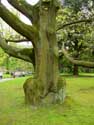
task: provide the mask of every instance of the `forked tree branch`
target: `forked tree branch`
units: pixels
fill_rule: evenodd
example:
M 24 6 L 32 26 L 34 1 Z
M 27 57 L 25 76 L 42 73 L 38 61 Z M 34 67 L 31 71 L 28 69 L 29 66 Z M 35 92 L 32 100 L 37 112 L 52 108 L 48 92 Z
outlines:
M 19 43 L 24 42 L 28 42 L 30 40 L 24 39 L 17 40 L 5 39 L 7 43 L 8 42 Z
M 34 7 L 26 2 L 25 0 L 7 0 L 11 5 L 23 14 L 27 17 L 32 21 L 32 15 L 33 11 L 32 13 Z
M 77 60 L 72 57 L 70 57 L 67 51 L 63 48 L 62 47 L 62 51 L 65 57 L 72 63 L 76 65 L 87 67 L 94 68 L 94 62 L 87 61 L 83 60 L 85 61 L 81 60 Z
M 25 48 L 21 49 L 7 44 L 5 40 L 1 37 L 0 38 L 0 46 L 4 51 L 6 53 L 11 56 L 21 59 L 28 62 L 33 63 L 34 66 L 34 56 L 33 49 L 31 48 Z
M 19 33 L 25 37 L 29 40 L 32 41 L 33 45 L 35 44 L 34 42 L 34 38 L 36 32 L 37 34 L 37 31 L 35 27 L 33 25 L 31 26 L 24 23 L 17 17 L 12 13 L 3 5 L 0 3 L 0 17 L 9 25 L 15 30 Z
M 69 23 L 63 24 L 62 23 L 59 27 L 58 25 L 57 31 L 62 29 L 68 26 L 77 24 L 81 23 L 85 23 L 85 22 L 89 23 L 94 21 L 94 18 L 89 18 L 91 19 L 86 19 L 74 21 Z

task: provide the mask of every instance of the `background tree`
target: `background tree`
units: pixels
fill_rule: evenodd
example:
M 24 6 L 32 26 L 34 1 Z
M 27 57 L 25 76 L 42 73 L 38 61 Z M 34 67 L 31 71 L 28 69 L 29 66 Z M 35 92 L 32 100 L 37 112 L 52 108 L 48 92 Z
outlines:
M 91 35 L 93 33 L 93 24 L 90 24 L 88 22 L 81 23 L 79 25 L 77 24 L 76 25 L 71 25 L 71 26 L 69 26 L 70 27 L 64 28 L 64 30 L 62 30 L 59 33 L 60 38 L 59 38 L 60 40 L 59 40 L 59 44 L 60 44 L 60 41 L 62 43 L 63 42 L 65 44 L 65 46 L 72 56 L 73 56 L 74 58 L 78 60 L 78 59 L 82 59 L 81 57 L 83 57 L 83 59 L 85 59 L 83 55 L 85 54 L 86 56 L 85 57 L 87 56 L 88 59 L 90 60 L 92 60 L 92 59 L 90 59 L 90 57 L 92 58 L 92 54 L 90 54 L 90 51 L 91 51 L 91 47 L 94 43 L 93 42 L 94 40 L 93 40 L 93 36 Z M 70 0 L 67 1 L 67 0 L 65 1 L 65 7 L 63 7 L 64 8 L 59 11 L 59 15 L 57 19 L 57 20 L 60 26 L 60 23 L 62 23 L 62 22 L 64 23 L 64 22 L 67 22 L 67 23 L 70 22 L 70 21 L 73 22 L 73 20 L 79 20 L 79 19 L 90 18 L 91 15 L 93 15 L 93 11 L 92 10 L 94 9 L 92 7 L 93 6 L 93 3 L 91 3 L 92 1 L 87 1 L 85 4 L 84 1 L 70 1 Z M 78 75 L 78 65 L 76 65 L 74 64 L 74 67 L 73 67 L 73 73 L 74 75 Z M 90 50 L 89 52 L 89 58 L 88 58 L 88 54 L 86 55 L 86 53 L 88 53 L 88 50 Z M 92 4 L 90 5 L 90 3 Z M 61 44 L 62 47 L 62 44 Z M 63 15 L 63 16 L 62 15 Z M 91 56 L 90 55 L 91 55 Z M 69 65 L 70 66 L 70 65 Z

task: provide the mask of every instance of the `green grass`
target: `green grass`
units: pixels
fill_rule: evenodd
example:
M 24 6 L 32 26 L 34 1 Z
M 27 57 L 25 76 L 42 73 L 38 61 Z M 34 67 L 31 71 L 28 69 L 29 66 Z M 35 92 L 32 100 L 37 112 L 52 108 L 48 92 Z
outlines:
M 3 78 L 11 78 L 11 75 L 9 74 L 3 74 Z
M 24 103 L 24 95 L 22 87 L 24 82 L 26 78 L 25 77 L 23 78 L 18 78 L 11 81 L 3 82 L 5 83 L 0 83 L 0 125 L 94 125 L 94 78 L 92 77 L 68 77 L 66 78 L 67 82 L 67 97 L 64 104 L 62 105 L 58 105 L 43 106 L 38 108 L 29 106 L 26 106 Z

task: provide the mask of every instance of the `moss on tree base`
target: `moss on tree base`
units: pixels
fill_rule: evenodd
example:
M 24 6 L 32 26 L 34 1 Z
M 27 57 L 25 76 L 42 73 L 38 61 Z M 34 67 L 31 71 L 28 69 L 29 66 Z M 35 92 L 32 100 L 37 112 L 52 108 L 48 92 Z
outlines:
M 46 92 L 44 96 L 42 93 L 44 93 L 44 89 L 40 89 L 42 88 L 38 85 L 39 81 L 36 81 L 38 80 L 32 78 L 28 78 L 25 82 L 23 86 L 24 89 L 25 99 L 26 104 L 35 105 L 46 104 L 61 103 L 59 104 L 63 103 L 66 96 L 66 91 L 65 93 L 66 87 L 66 81 L 62 78 L 60 77 L 58 81 L 57 87 L 56 88 L 52 90 L 51 88 L 51 90 L 47 90 L 47 94 Z

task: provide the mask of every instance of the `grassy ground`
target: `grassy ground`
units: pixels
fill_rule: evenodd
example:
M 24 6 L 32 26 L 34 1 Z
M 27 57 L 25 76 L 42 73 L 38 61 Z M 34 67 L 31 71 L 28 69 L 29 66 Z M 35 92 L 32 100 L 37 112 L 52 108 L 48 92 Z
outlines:
M 94 78 L 92 77 L 68 77 L 66 78 L 67 82 L 67 93 L 68 97 L 66 99 L 65 103 L 62 105 L 55 105 L 45 106 L 38 108 L 24 105 L 24 95 L 22 87 L 23 83 L 26 78 L 18 78 L 11 81 L 8 81 L 4 83 L 0 83 L 0 125 L 94 125 Z

